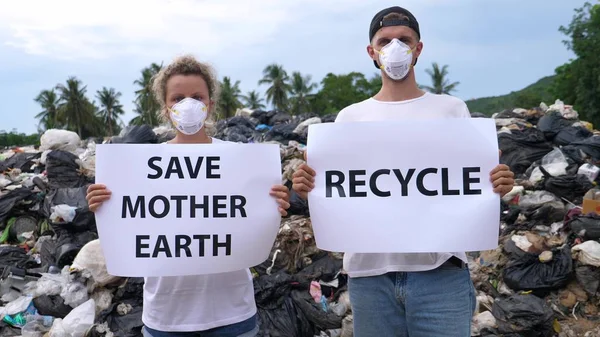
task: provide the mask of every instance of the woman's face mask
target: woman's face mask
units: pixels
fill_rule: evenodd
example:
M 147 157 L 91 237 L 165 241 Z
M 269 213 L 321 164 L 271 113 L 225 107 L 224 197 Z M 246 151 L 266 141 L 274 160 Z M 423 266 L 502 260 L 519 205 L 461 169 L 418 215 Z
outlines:
M 204 103 L 198 100 L 188 97 L 175 104 L 169 109 L 171 120 L 175 128 L 184 134 L 189 135 L 195 134 L 201 130 L 208 115 L 208 108 Z
M 379 53 L 380 66 L 391 79 L 398 81 L 404 80 L 408 75 L 413 63 L 413 50 L 406 44 L 394 38 L 394 39 L 379 51 L 375 51 Z

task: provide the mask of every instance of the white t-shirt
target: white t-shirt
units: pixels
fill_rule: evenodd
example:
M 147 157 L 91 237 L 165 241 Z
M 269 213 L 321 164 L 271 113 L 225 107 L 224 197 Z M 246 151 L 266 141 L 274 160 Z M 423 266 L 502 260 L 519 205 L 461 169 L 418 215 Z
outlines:
M 470 118 L 470 114 L 466 104 L 461 100 L 453 96 L 425 93 L 423 96 L 409 100 L 394 102 L 379 101 L 371 98 L 349 106 L 340 111 L 335 122 L 385 121 L 390 120 L 417 120 L 443 118 Z M 455 253 L 411 253 L 407 254 L 395 253 L 346 253 L 344 257 L 344 268 L 350 277 L 364 277 L 381 275 L 390 272 L 401 272 L 422 271 L 435 269 L 454 255 L 467 263 L 467 258 L 465 252 Z M 425 241 L 428 234 L 423 234 Z
M 142 320 L 145 325 L 154 330 L 171 332 L 180 331 L 201 331 L 240 322 L 250 318 L 257 313 L 251 271 L 249 269 L 219 274 L 169 277 L 145 277 Z M 233 143 L 212 138 L 214 143 Z

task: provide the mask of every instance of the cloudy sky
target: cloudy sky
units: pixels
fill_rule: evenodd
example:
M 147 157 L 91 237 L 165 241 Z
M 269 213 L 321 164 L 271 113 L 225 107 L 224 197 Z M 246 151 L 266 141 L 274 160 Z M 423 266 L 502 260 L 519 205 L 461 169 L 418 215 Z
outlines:
M 297 71 L 311 75 L 315 82 L 330 72 L 339 74 L 358 70 L 370 76 L 376 72 L 366 53 L 370 20 L 377 11 L 390 5 L 401 5 L 412 11 L 420 23 L 424 49 L 417 68 L 418 83 L 429 84 L 425 70 L 433 62 L 449 65 L 450 79 L 461 82 L 455 95 L 465 100 L 477 97 L 499 95 L 520 89 L 553 72 L 556 67 L 574 57 L 562 43 L 564 37 L 557 28 L 570 22 L 576 8 L 581 7 L 586 0 L 409 0 L 402 1 L 366 0 L 81 0 L 0 0 L 0 130 L 35 133 L 37 121 L 34 117 L 41 109 L 33 100 L 40 91 L 64 82 L 70 76 L 77 76 L 87 87 L 88 97 L 92 98 L 103 86 L 115 88 L 123 94 L 121 100 L 126 110 L 125 123 L 133 117 L 134 82 L 140 75 L 140 70 L 152 62 L 167 63 L 179 54 L 190 53 L 215 65 L 220 77 L 227 76 L 240 81 L 243 94 L 252 89 L 266 90 L 257 84 L 266 65 L 275 62 L 283 65 L 288 72 Z

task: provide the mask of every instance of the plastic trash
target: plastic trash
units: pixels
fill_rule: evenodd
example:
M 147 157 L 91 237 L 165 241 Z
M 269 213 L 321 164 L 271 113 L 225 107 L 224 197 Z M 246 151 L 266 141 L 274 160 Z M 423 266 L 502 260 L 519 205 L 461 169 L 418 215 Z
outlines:
M 308 127 L 313 124 L 317 124 L 321 123 L 321 118 L 317 117 L 313 117 L 302 122 L 295 128 L 293 132 L 299 134 L 304 135 L 306 136 L 308 131 Z
M 49 334 L 50 337 L 83 337 L 87 331 L 89 329 L 94 325 L 95 315 L 95 304 L 93 299 L 90 299 L 73 310 L 63 319 L 55 319 Z
M 578 170 L 577 174 L 586 176 L 592 182 L 593 182 L 597 179 L 600 172 L 600 168 L 594 165 L 588 163 L 584 163 Z
M 555 111 L 559 112 L 562 116 L 563 118 L 570 119 L 577 119 L 578 117 L 578 112 L 573 109 L 573 106 L 569 105 L 565 105 L 564 102 L 559 99 L 557 99 L 554 104 L 553 104 L 548 108 L 548 112 Z
M 71 206 L 64 204 L 59 205 L 51 207 L 52 213 L 49 219 L 55 223 L 72 222 L 75 217 L 76 213 L 77 207 Z
M 50 129 L 43 133 L 40 139 L 40 151 L 53 150 L 59 150 L 71 152 L 75 152 L 78 148 L 80 144 L 81 140 L 78 134 L 74 132 L 66 130 L 54 129 Z
M 597 267 L 600 267 L 600 243 L 596 241 L 592 241 L 590 240 L 577 245 L 572 247 L 573 257 L 585 265 L 589 265 Z
M 85 284 L 77 281 L 73 281 L 64 285 L 60 295 L 64 299 L 64 303 L 74 308 L 78 307 L 89 299 L 88 290 Z
M 497 327 L 496 319 L 490 311 L 485 311 L 480 313 L 473 317 L 472 322 L 471 332 L 471 336 L 480 336 L 481 330 L 488 329 Z
M 29 315 L 26 320 L 26 324 L 22 328 L 21 332 L 23 337 L 41 337 L 47 332 L 49 332 L 52 326 L 54 320 L 51 316 Z
M 120 280 L 121 278 L 108 274 L 106 264 L 99 238 L 98 239 L 88 242 L 85 246 L 83 246 L 75 258 L 70 268 L 70 272 L 81 272 L 84 277 L 90 277 L 94 280 L 95 286 L 99 286 L 101 287 Z
M 555 149 L 543 157 L 541 161 L 541 165 L 548 173 L 554 177 L 564 175 L 567 173 L 566 170 L 569 165 L 566 157 L 563 153 L 559 148 L 555 148 Z M 532 183 L 536 183 L 540 181 L 544 178 L 544 174 L 541 170 L 540 167 L 536 167 L 533 171 L 529 179 Z

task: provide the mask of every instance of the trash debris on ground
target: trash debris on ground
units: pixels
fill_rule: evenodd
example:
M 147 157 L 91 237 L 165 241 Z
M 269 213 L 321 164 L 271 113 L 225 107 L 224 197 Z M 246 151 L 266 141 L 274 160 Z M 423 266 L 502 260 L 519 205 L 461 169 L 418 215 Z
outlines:
M 494 250 L 471 253 L 469 267 L 477 293 L 477 305 L 472 322 L 471 336 L 559 336 L 563 337 L 600 336 L 600 187 L 600 136 L 590 123 L 578 120 L 579 113 L 558 100 L 549 106 L 543 103 L 531 109 L 506 110 L 492 116 L 496 123 L 502 163 L 509 165 L 516 175 L 516 187 L 501 200 L 501 219 L 499 247 Z M 0 252 L 1 336 L 58 336 L 125 337 L 141 336 L 143 278 L 119 278 L 107 274 L 94 220 L 85 199 L 85 188 L 95 180 L 95 141 L 110 143 L 162 143 L 176 136 L 170 127 L 135 126 L 126 128 L 117 136 L 97 140 L 81 140 L 77 134 L 62 130 L 48 130 L 43 134 L 40 148 L 27 147 L 8 149 L 0 154 Z M 282 219 L 280 229 L 268 260 L 252 268 L 261 337 L 353 337 L 352 308 L 347 289 L 347 276 L 343 270 L 343 254 L 321 251 L 316 247 L 308 203 L 292 192 L 289 216 Z M 282 183 L 290 187 L 293 171 L 302 164 L 309 124 L 334 122 L 335 115 L 306 114 L 295 116 L 279 111 L 239 109 L 234 117 L 214 124 L 214 137 L 225 140 L 246 143 L 270 142 L 281 144 Z M 489 118 L 475 112 L 472 117 Z

